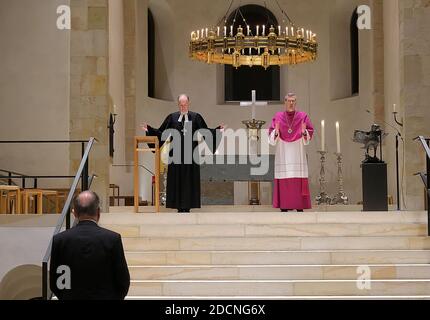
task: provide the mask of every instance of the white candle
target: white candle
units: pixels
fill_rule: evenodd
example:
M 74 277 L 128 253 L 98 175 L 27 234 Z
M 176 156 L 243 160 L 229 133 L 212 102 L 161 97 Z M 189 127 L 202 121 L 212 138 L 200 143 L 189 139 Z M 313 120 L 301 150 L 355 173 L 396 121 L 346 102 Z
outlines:
M 255 104 L 253 104 L 252 107 L 252 120 L 255 119 L 256 119 L 256 115 Z M 256 90 L 252 90 L 252 100 L 253 102 L 256 101 Z
M 230 36 L 233 37 L 233 25 L 231 25 L 230 32 Z
M 281 36 L 281 26 L 278 26 L 278 35 Z
M 217 37 L 221 36 L 220 35 L 220 28 L 218 25 L 217 30 Z
M 197 39 L 201 38 L 200 37 L 200 30 L 197 30 Z
M 201 29 L 201 37 L 204 38 L 204 29 Z
M 325 151 L 325 120 L 322 120 L 321 123 L 321 151 Z
M 308 42 L 309 38 L 309 30 L 307 30 L 306 33 L 306 39 Z
M 396 113 L 396 104 L 394 104 L 393 107 L 393 112 Z
M 286 26 L 285 30 L 286 28 L 286 36 L 288 36 L 288 26 Z
M 191 40 L 193 40 L 193 36 L 194 32 L 191 32 Z
M 339 122 L 336 122 L 336 130 L 337 152 L 339 154 L 341 153 L 340 144 L 340 126 Z
M 224 37 L 228 36 L 227 35 L 227 28 L 228 27 L 224 26 Z
M 294 36 L 294 27 L 291 27 L 291 36 Z
M 247 25 L 247 35 L 250 36 L 250 27 L 251 26 Z
M 265 36 L 265 25 L 263 25 L 263 28 L 262 35 Z
M 206 39 L 208 36 L 208 28 L 205 29 Z
M 256 28 L 256 36 L 259 36 L 259 25 L 257 25 Z
M 301 37 L 304 38 L 304 28 L 302 28 L 301 31 Z

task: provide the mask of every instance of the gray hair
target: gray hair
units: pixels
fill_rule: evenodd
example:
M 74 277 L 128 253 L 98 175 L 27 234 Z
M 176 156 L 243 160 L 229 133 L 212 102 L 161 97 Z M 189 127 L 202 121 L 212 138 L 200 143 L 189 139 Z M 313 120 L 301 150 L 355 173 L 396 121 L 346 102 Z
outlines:
M 180 94 L 177 99 L 178 103 L 182 97 L 183 97 L 187 98 L 188 102 L 190 102 L 190 99 L 188 95 L 186 94 Z
M 285 96 L 285 100 L 287 100 L 287 98 L 293 98 L 293 97 L 297 99 L 297 95 L 294 93 L 289 93 Z

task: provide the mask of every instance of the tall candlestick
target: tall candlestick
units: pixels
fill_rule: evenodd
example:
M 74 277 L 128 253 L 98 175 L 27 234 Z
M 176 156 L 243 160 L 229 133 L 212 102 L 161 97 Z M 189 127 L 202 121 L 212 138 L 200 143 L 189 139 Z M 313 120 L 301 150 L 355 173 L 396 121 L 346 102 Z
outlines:
M 336 133 L 337 149 L 337 153 L 339 154 L 341 153 L 340 144 L 340 126 L 339 122 L 336 122 Z
M 325 120 L 322 120 L 321 123 L 321 151 L 325 151 Z

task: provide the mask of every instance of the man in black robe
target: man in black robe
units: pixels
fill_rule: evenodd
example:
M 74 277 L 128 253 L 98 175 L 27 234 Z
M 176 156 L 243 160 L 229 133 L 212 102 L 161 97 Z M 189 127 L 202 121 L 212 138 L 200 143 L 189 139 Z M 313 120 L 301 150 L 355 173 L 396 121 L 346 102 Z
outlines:
M 213 153 L 220 141 L 221 132 L 224 128 L 224 124 L 215 129 L 209 129 L 201 114 L 189 111 L 190 100 L 188 96 L 184 94 L 178 97 L 178 101 L 179 111 L 168 115 L 161 127 L 157 129 L 145 124 L 142 125 L 142 129 L 146 132 L 147 136 L 157 136 L 160 142 L 160 149 L 167 138 L 169 130 L 174 139 L 171 139 L 172 147 L 170 151 L 170 155 L 174 160 L 168 165 L 167 186 L 167 196 L 166 207 L 169 208 L 177 209 L 179 213 L 188 213 L 193 208 L 201 208 L 200 177 L 200 165 L 195 160 L 192 153 L 197 153 L 198 142 L 193 139 L 195 132 L 204 129 L 209 130 L 212 137 L 207 142 L 211 152 Z M 180 152 L 180 157 L 175 157 L 176 152 Z M 207 137 L 208 132 L 204 132 L 203 137 Z

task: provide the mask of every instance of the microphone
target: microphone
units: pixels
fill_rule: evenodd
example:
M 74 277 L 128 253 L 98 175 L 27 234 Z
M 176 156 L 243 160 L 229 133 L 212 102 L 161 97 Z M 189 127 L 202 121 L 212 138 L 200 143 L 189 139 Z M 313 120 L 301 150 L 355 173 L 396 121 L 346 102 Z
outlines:
M 399 130 L 393 125 L 383 120 L 382 121 L 383 123 L 394 129 L 401 138 L 403 141 L 403 138 Z M 374 116 L 375 118 L 375 114 L 368 109 L 366 109 L 366 112 Z

